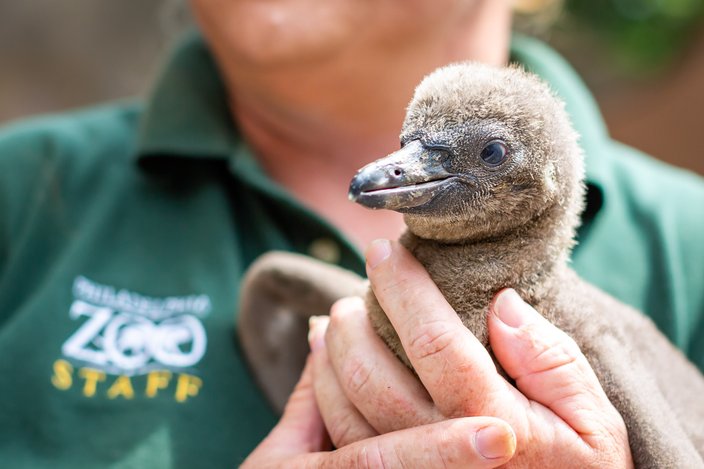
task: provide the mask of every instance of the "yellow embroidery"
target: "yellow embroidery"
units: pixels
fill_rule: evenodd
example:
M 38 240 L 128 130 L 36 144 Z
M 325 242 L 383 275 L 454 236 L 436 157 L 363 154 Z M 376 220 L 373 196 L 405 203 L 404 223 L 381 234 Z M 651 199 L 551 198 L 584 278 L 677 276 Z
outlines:
M 114 383 L 110 387 L 107 392 L 107 396 L 109 399 L 113 399 L 119 396 L 123 396 L 126 399 L 132 399 L 134 396 L 134 390 L 130 378 L 127 376 L 118 376 Z
M 176 402 L 183 403 L 197 396 L 203 386 L 203 380 L 196 376 L 184 373 L 174 374 L 167 370 L 154 370 L 145 375 L 138 376 L 120 375 L 109 375 L 102 371 L 88 367 L 76 368 L 66 360 L 58 359 L 53 363 L 53 373 L 50 380 L 55 388 L 62 391 L 67 391 L 73 388 L 76 376 L 84 381 L 80 390 L 83 395 L 88 398 L 103 396 L 109 399 L 115 399 L 119 397 L 126 399 L 132 399 L 139 395 L 151 399 L 166 393 L 171 394 Z
M 153 371 L 148 374 L 147 377 L 146 391 L 145 392 L 146 396 L 151 398 L 156 396 L 159 389 L 167 389 L 172 375 L 172 373 L 168 371 Z
M 72 377 L 73 371 L 73 366 L 65 360 L 60 359 L 55 361 L 53 367 L 54 373 L 51 378 L 52 383 L 58 390 L 68 390 L 72 385 L 73 381 Z
M 179 374 L 175 395 L 176 401 L 183 403 L 190 397 L 195 397 L 198 393 L 203 383 L 201 379 L 195 376 L 184 374 Z
M 92 397 L 95 395 L 97 387 L 97 383 L 105 381 L 107 375 L 102 371 L 90 368 L 81 368 L 79 371 L 79 376 L 85 380 L 83 391 L 84 396 L 88 397 Z

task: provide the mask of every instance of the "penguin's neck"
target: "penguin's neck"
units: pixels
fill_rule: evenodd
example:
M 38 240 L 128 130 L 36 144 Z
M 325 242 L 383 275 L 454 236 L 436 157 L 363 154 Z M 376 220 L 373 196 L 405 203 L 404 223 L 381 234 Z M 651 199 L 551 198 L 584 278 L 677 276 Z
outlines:
M 471 296 L 473 300 L 462 300 L 463 305 L 468 301 L 484 311 L 494 294 L 502 288 L 514 288 L 526 300 L 537 306 L 553 288 L 554 280 L 567 265 L 569 254 L 574 242 L 575 225 L 565 212 L 565 207 L 556 205 L 518 229 L 497 237 L 488 237 L 463 243 L 447 243 L 421 238 L 408 231 L 401 237 L 401 243 L 412 252 L 425 267 L 452 305 L 454 301 Z

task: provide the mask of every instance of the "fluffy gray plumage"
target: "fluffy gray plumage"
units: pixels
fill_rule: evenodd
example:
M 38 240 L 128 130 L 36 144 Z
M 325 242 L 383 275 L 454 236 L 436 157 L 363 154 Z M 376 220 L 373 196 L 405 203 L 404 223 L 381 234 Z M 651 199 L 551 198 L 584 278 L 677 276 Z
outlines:
M 373 208 L 388 208 L 404 212 L 408 229 L 400 241 L 422 263 L 465 325 L 488 347 L 487 318 L 489 301 L 501 288 L 512 287 L 529 303 L 577 342 L 595 370 L 607 394 L 626 422 L 636 467 L 701 467 L 704 453 L 704 380 L 696 368 L 664 338 L 649 319 L 580 279 L 567 264 L 584 199 L 582 152 L 562 102 L 535 76 L 513 67 L 501 69 L 475 64 L 461 64 L 442 68 L 427 77 L 418 87 L 408 109 L 401 136 L 403 147 L 397 152 L 362 169 L 352 183 L 352 198 Z M 410 366 L 398 338 L 370 289 L 367 304 L 376 331 L 406 364 Z M 425 182 L 416 165 L 427 166 L 441 160 L 442 170 L 434 166 Z M 506 151 L 493 147 L 498 141 Z
M 467 327 L 487 346 L 488 342 L 486 319 L 490 300 L 498 290 L 510 286 L 553 323 L 573 337 L 588 358 L 606 392 L 625 420 L 636 468 L 703 468 L 704 442 L 704 378 L 645 316 L 581 280 L 567 264 L 584 198 L 582 152 L 561 101 L 536 77 L 517 68 L 499 69 L 477 64 L 461 64 L 439 69 L 419 84 L 403 125 L 400 150 L 360 170 L 350 185 L 350 197 L 365 206 L 403 211 L 408 229 L 400 240 L 424 266 Z M 333 299 L 362 289 L 363 280 L 312 260 L 278 252 L 255 264 L 244 282 L 238 332 L 259 382 L 277 409 L 281 409 L 303 365 L 307 315 L 326 314 Z M 393 328 L 369 289 L 367 299 L 370 318 L 377 332 L 395 353 L 410 366 Z
M 425 267 L 468 328 L 487 346 L 486 311 L 492 298 L 501 288 L 512 287 L 556 324 L 564 314 L 554 303 L 560 291 L 577 281 L 567 265 L 583 205 L 584 193 L 582 152 L 563 105 L 538 78 L 517 68 L 498 69 L 477 64 L 443 67 L 427 77 L 418 87 L 408 109 L 401 136 L 403 149 L 360 170 L 352 184 L 352 197 L 366 206 L 404 211 L 408 230 L 400 240 Z M 369 304 L 372 322 L 390 347 L 408 364 L 395 332 L 371 294 Z M 413 177 L 408 176 L 410 160 L 441 161 L 446 173 L 439 178 L 436 171 L 429 179 L 415 167 Z M 496 165 L 481 160 L 482 151 L 492 142 L 500 142 L 506 150 L 505 160 Z M 416 198 L 399 200 L 397 193 L 410 187 L 418 193 Z M 571 319 L 568 331 L 580 329 L 589 315 L 579 315 L 576 325 Z M 431 199 L 423 196 L 429 190 L 435 191 Z M 583 297 L 577 289 L 570 297 Z M 406 149 L 415 145 L 413 157 Z

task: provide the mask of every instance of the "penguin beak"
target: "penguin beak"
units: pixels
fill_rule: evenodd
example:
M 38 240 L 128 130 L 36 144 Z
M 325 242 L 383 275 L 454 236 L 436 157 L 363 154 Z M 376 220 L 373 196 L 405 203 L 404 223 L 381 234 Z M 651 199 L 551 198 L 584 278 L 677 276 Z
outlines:
M 450 180 L 455 179 L 456 175 L 447 171 L 443 165 L 447 155 L 445 151 L 425 148 L 419 140 L 413 140 L 397 151 L 362 168 L 351 181 L 348 196 L 350 200 L 372 209 L 388 209 L 398 211 L 403 211 L 426 204 L 443 191 Z

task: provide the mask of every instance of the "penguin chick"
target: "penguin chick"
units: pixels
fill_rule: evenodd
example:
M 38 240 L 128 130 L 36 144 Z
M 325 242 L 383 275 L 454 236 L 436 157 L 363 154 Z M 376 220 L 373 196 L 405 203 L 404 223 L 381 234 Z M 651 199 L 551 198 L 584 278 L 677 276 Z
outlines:
M 553 288 L 561 284 L 583 205 L 584 192 L 582 152 L 563 105 L 538 78 L 517 68 L 499 69 L 477 64 L 464 64 L 439 69 L 420 84 L 409 106 L 401 135 L 401 150 L 361 169 L 350 183 L 351 200 L 373 209 L 390 209 L 404 213 L 408 230 L 400 240 L 426 268 L 466 325 L 484 344 L 488 345 L 485 311 L 492 297 L 500 288 L 513 287 L 535 306 L 553 298 Z M 410 366 L 392 327 L 375 301 L 370 301 L 370 314 L 374 325 L 393 350 Z
M 468 329 L 488 348 L 487 316 L 489 303 L 498 290 L 512 287 L 529 303 L 576 341 L 599 377 L 609 398 L 624 418 L 636 467 L 701 467 L 704 450 L 704 406 L 700 401 L 704 388 L 704 378 L 643 315 L 581 280 L 567 264 L 584 202 L 583 155 L 563 104 L 539 78 L 516 67 L 501 68 L 468 63 L 448 66 L 431 74 L 419 85 L 409 105 L 401 134 L 401 149 L 361 169 L 351 182 L 349 198 L 372 209 L 389 209 L 404 213 L 407 229 L 400 242 L 422 263 Z M 370 289 L 366 299 L 372 326 L 392 350 L 410 367 L 410 363 L 394 330 Z

